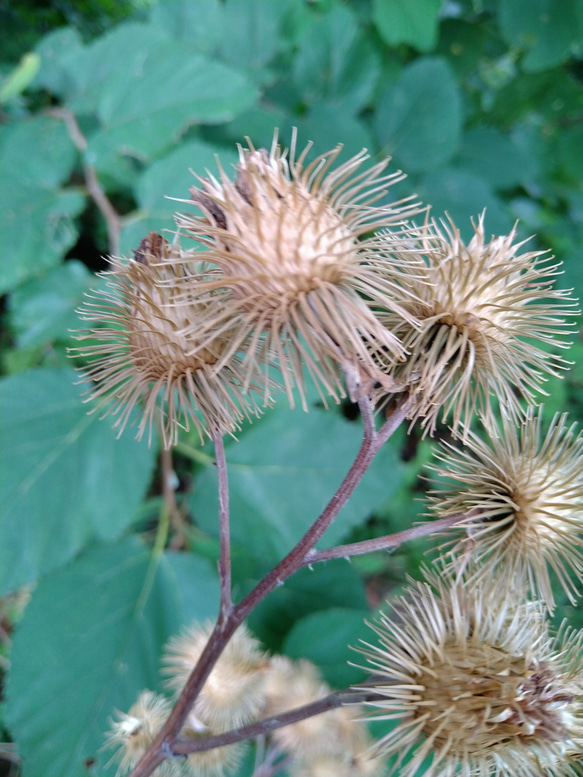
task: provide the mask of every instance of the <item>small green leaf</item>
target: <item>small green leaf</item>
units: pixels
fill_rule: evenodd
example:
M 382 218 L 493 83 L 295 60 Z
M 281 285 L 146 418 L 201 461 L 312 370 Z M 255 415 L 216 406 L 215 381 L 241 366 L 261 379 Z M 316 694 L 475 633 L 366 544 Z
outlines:
M 284 644 L 284 653 L 294 659 L 307 658 L 319 667 L 328 683 L 335 688 L 343 689 L 364 679 L 366 673 L 357 667 L 349 666 L 349 662 L 364 664 L 364 659 L 359 660 L 359 655 L 350 647 L 357 645 L 359 639 L 370 639 L 370 628 L 364 623 L 370 614 L 367 609 L 357 610 L 338 607 L 334 607 L 322 612 L 313 613 L 299 620 L 291 630 Z
M 88 291 L 95 279 L 92 273 L 79 261 L 71 260 L 50 270 L 45 276 L 35 279 L 20 287 L 9 299 L 9 309 L 11 313 L 11 323 L 17 338 L 18 348 L 48 343 L 56 339 L 68 339 L 70 335 L 69 330 L 82 328 L 75 310 L 82 301 L 84 293 Z
M 308 414 L 281 406 L 267 412 L 265 417 L 253 424 L 239 442 L 233 441 L 226 444 L 232 509 L 231 528 L 233 540 L 248 548 L 249 553 L 264 564 L 275 563 L 290 550 L 314 521 L 331 498 L 351 465 L 361 443 L 362 431 L 360 424 L 348 422 L 334 412 L 315 408 Z M 325 547 L 337 544 L 348 531 L 366 519 L 374 509 L 384 503 L 398 487 L 404 468 L 394 448 L 389 444 L 383 447 L 350 500 L 323 538 L 320 544 Z M 216 467 L 207 467 L 200 474 L 190 501 L 195 522 L 215 537 L 218 532 L 217 514 Z
M 449 65 L 443 58 L 425 57 L 416 60 L 403 70 L 397 82 L 379 100 L 376 121 L 376 131 L 384 152 L 393 154 L 406 171 L 414 172 L 431 170 L 443 164 L 453 156 L 458 146 L 462 122 L 461 99 L 457 82 Z
M 526 50 L 522 65 L 525 71 L 539 71 L 558 65 L 569 56 L 572 46 L 583 43 L 583 6 L 579 0 L 563 0 L 559 3 L 554 0 L 500 0 L 499 7 L 500 26 L 503 34 L 510 45 Z
M 381 36 L 391 47 L 403 43 L 408 44 L 422 52 L 427 52 L 433 49 L 436 45 L 439 26 L 438 16 L 441 5 L 441 0 L 373 0 L 373 17 L 378 30 Z
M 338 103 L 349 116 L 355 116 L 369 101 L 375 88 L 380 71 L 380 58 L 371 40 L 359 32 L 359 26 L 354 12 L 347 6 L 338 4 L 333 6 L 328 13 L 313 17 L 312 25 L 300 37 L 300 47 L 294 63 L 294 82 L 307 105 L 314 105 L 324 100 Z
M 12 666 L 7 691 L 7 720 L 23 759 L 25 777 L 79 777 L 85 774 L 113 775 L 116 767 L 108 764 L 113 752 L 103 750 L 104 736 L 115 710 L 127 711 L 142 690 L 160 688 L 159 661 L 162 646 L 184 623 L 184 585 L 177 577 L 175 563 L 166 556 L 154 557 L 133 537 L 116 545 L 91 549 L 70 565 L 44 579 L 36 588 L 15 634 L 12 649 Z M 205 599 L 210 590 L 208 572 L 200 587 L 193 577 L 190 586 L 188 608 L 204 617 L 209 613 Z M 94 762 L 95 771 L 86 769 L 88 760 Z M 190 571 L 196 574 L 201 572 L 196 563 Z
M 30 582 L 65 563 L 96 537 L 107 540 L 117 537 L 129 525 L 150 481 L 154 459 L 154 451 L 132 439 L 128 434 L 118 441 L 109 421 L 100 421 L 98 412 L 89 416 L 80 396 L 87 389 L 73 384 L 80 378 L 73 370 L 34 370 L 4 379 L 0 384 L 0 417 L 3 443 L 0 455 L 0 490 L 2 537 L 0 549 L 1 590 L 8 591 Z

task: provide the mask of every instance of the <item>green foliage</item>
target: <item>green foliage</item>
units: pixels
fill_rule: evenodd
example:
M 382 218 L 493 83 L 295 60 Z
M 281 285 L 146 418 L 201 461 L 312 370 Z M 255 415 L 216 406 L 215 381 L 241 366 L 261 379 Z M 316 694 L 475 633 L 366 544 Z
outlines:
M 297 126 L 299 148 L 312 139 L 316 154 L 344 142 L 344 158 L 367 146 L 374 160 L 388 153 L 411 177 L 396 188 L 398 197 L 418 192 L 439 217 L 447 211 L 467 236 L 473 219 L 486 207 L 486 232 L 503 233 L 520 217 L 522 236 L 539 233 L 531 248 L 550 248 L 566 266 L 560 284 L 583 296 L 583 130 L 583 92 L 579 68 L 583 45 L 583 10 L 579 0 L 501 0 L 497 3 L 384 0 L 309 3 L 302 0 L 168 0 L 118 3 L 103 1 L 55 4 L 7 3 L 0 85 L 4 121 L 0 129 L 2 260 L 0 290 L 5 295 L 0 418 L 2 425 L 0 566 L 4 593 L 31 583 L 31 600 L 14 634 L 5 720 L 24 760 L 23 777 L 61 777 L 109 773 L 100 749 L 113 707 L 127 710 L 143 687 L 159 687 L 158 661 L 162 643 L 186 621 L 215 616 L 218 599 L 215 566 L 217 527 L 216 473 L 205 452 L 190 436 L 174 464 L 180 483 L 178 499 L 194 526 L 170 531 L 181 552 L 152 552 L 152 534 L 161 487 L 156 465 L 157 448 L 134 442 L 131 428 L 118 441 L 110 421 L 87 413 L 65 350 L 74 343 L 69 330 L 81 327 L 74 312 L 108 249 L 106 228 L 86 183 L 89 165 L 120 216 L 120 251 L 128 256 L 150 230 L 174 230 L 172 215 L 188 197 L 197 175 L 217 174 L 217 153 L 227 174 L 237 159 L 236 143 L 248 136 L 257 147 L 269 145 L 276 126 L 285 144 Z M 361 424 L 315 406 L 308 415 L 276 407 L 228 444 L 236 589 L 240 596 L 301 537 L 335 490 L 360 443 Z M 251 619 L 251 626 L 271 649 L 315 660 L 331 683 L 345 684 L 359 676 L 344 645 L 358 641 L 372 576 L 383 593 L 417 568 L 420 544 L 415 549 L 349 566 L 342 560 L 302 571 L 266 600 Z M 411 454 L 403 438 L 383 450 L 358 491 L 320 545 L 325 546 L 406 528 L 422 509 L 417 476 L 427 456 L 424 445 Z M 550 386 L 549 410 L 568 409 L 575 420 L 583 418 L 582 343 L 572 351 L 575 371 Z M 84 143 L 57 114 L 63 108 L 75 118 Z M 83 765 L 97 758 L 93 773 Z
M 191 555 L 175 567 L 173 556 L 152 554 L 135 539 L 131 538 L 119 543 L 89 550 L 68 566 L 44 578 L 37 588 L 20 624 L 14 646 L 12 669 L 8 691 L 8 723 L 16 736 L 29 773 L 53 777 L 77 777 L 91 763 L 98 774 L 114 774 L 115 770 L 104 768 L 110 756 L 102 751 L 103 733 L 114 710 L 127 708 L 127 698 L 135 698 L 146 687 L 159 688 L 159 654 L 167 639 L 183 625 L 186 616 L 204 620 L 215 615 L 216 593 L 211 570 Z
M 225 445 L 229 474 L 230 496 L 233 515 L 231 530 L 233 541 L 245 546 L 247 553 L 261 564 L 259 571 L 273 566 L 304 534 L 340 483 L 356 454 L 361 440 L 360 425 L 348 422 L 335 414 L 316 408 L 309 413 L 277 407 L 245 433 L 240 442 L 234 441 Z M 384 504 L 398 488 L 404 467 L 391 447 L 387 445 L 380 452 L 349 502 L 322 539 L 324 546 L 339 544 L 343 537 L 366 516 Z M 210 534 L 218 534 L 216 468 L 208 466 L 197 477 L 197 487 L 192 493 L 190 504 L 197 524 Z

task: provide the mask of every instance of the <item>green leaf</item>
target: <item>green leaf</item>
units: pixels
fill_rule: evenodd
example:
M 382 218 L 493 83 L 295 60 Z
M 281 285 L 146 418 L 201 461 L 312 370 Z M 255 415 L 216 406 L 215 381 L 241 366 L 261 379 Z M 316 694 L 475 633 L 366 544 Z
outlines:
M 554 0 L 499 0 L 499 19 L 502 32 L 509 44 L 528 51 L 521 64 L 525 71 L 539 71 L 558 65 L 568 57 L 573 46 L 583 44 L 583 7 L 580 0 L 563 0 L 559 3 Z
M 271 0 L 227 0 L 223 6 L 222 43 L 220 49 L 222 58 L 232 66 L 245 71 L 258 71 L 270 62 L 275 55 L 279 46 L 281 25 L 288 11 L 288 2 L 284 0 L 275 3 Z
M 380 74 L 380 58 L 370 39 L 359 32 L 359 26 L 354 13 L 346 5 L 333 5 L 328 13 L 314 17 L 311 25 L 303 34 L 300 40 L 300 47 L 293 65 L 294 82 L 307 105 L 317 104 L 323 99 L 341 104 L 343 110 L 351 116 L 356 115 L 370 100 Z
M 473 173 L 451 168 L 443 168 L 425 176 L 418 188 L 418 193 L 423 200 L 432 204 L 432 216 L 437 219 L 445 218 L 446 213 L 452 218 L 465 240 L 469 240 L 474 233 L 471 224 L 471 218 L 475 221 L 482 211 L 486 208 L 486 218 L 485 227 L 488 234 L 506 235 L 512 227 L 512 221 L 499 200 L 485 181 Z
M 376 121 L 376 132 L 384 151 L 394 155 L 407 172 L 429 171 L 447 162 L 457 150 L 462 123 L 461 100 L 456 80 L 450 67 L 444 59 L 433 57 L 424 57 L 416 60 L 404 69 L 397 82 L 379 100 Z
M 181 604 L 182 623 L 189 624 L 195 621 L 203 622 L 209 619 L 215 620 L 218 614 L 220 596 L 217 566 L 207 559 L 185 552 L 176 552 L 167 550 L 164 556 L 165 564 L 171 573 L 176 585 L 176 595 Z
M 226 149 L 208 144 L 202 141 L 192 141 L 181 145 L 164 157 L 151 164 L 139 177 L 134 190 L 140 210 L 127 219 L 121 236 L 121 252 L 126 254 L 137 247 L 141 239 L 151 230 L 160 232 L 165 229 L 173 230 L 175 226 L 173 216 L 177 210 L 188 210 L 188 205 L 179 203 L 170 198 L 188 200 L 190 187 L 200 185 L 193 173 L 204 176 L 207 169 L 217 174 L 216 154 L 220 156 L 221 163 L 227 174 L 238 160 L 238 155 L 235 147 Z
M 123 24 L 85 50 L 77 63 L 80 72 L 78 94 L 68 105 L 76 112 L 96 112 L 102 126 L 88 138 L 87 160 L 101 171 L 115 171 L 116 159 L 122 154 L 138 157 L 143 161 L 151 160 L 177 141 L 188 126 L 194 123 L 217 123 L 226 121 L 253 105 L 258 95 L 256 87 L 242 74 L 224 64 L 192 51 L 185 43 L 169 39 L 163 30 L 156 30 L 147 25 Z M 120 61 L 124 62 L 124 68 L 117 66 Z
M 157 690 L 160 684 L 158 669 L 162 647 L 184 622 L 184 585 L 176 574 L 176 563 L 166 555 L 154 557 L 134 538 L 115 545 L 92 549 L 68 566 L 39 583 L 17 629 L 12 646 L 12 666 L 7 691 L 7 720 L 24 761 L 24 777 L 79 777 L 83 774 L 113 775 L 116 766 L 106 766 L 113 752 L 103 752 L 104 734 L 115 710 L 127 711 L 143 688 Z M 204 576 L 199 585 L 194 577 L 190 585 L 188 608 L 202 619 L 209 613 L 205 598 L 212 589 L 209 574 L 195 564 L 190 571 Z M 94 768 L 88 769 L 87 762 L 94 762 Z M 184 561 L 197 561 L 192 557 L 185 557 Z
M 195 51 L 206 52 L 212 52 L 216 50 L 222 38 L 224 26 L 223 7 L 219 0 L 199 0 L 195 3 L 190 0 L 160 0 L 151 6 L 150 23 L 153 28 L 164 31 L 171 37 L 183 42 Z
M 239 442 L 233 441 L 226 444 L 232 513 L 231 528 L 233 540 L 247 547 L 250 554 L 265 564 L 275 563 L 292 548 L 313 522 L 337 489 L 355 457 L 362 439 L 361 424 L 346 421 L 336 413 L 315 408 L 308 414 L 281 406 L 266 413 L 265 417 L 254 423 Z M 327 547 L 338 543 L 351 528 L 365 520 L 375 508 L 383 504 L 398 487 L 404 468 L 392 446 L 385 445 L 352 496 L 320 543 Z M 216 536 L 218 532 L 216 470 L 214 466 L 205 468 L 200 475 L 190 501 L 195 521 L 208 533 Z
M 65 563 L 96 537 L 107 540 L 117 537 L 129 525 L 150 481 L 155 453 L 126 435 L 117 441 L 110 421 L 100 421 L 98 412 L 89 416 L 80 396 L 87 389 L 73 384 L 79 377 L 73 370 L 41 369 L 6 378 L 0 384 L 0 421 L 3 443 L 0 455 L 0 490 L 2 537 L 0 549 L 1 590 L 8 591 L 30 582 Z
M 0 200 L 0 231 L 5 242 L 10 248 L 10 258 L 2 262 L 0 270 L 0 294 L 12 290 L 24 281 L 37 276 L 58 263 L 70 247 L 76 242 L 78 234 L 74 219 L 85 207 L 85 197 L 78 192 L 63 190 L 48 191 L 41 189 L 19 186 L 15 179 L 4 179 Z
M 36 48 L 36 53 L 41 57 L 41 68 L 32 85 L 33 87 L 42 88 L 59 97 L 66 99 L 76 91 L 77 73 L 75 64 L 83 49 L 82 37 L 74 27 L 61 27 L 43 37 Z
M 305 568 L 301 569 L 267 597 L 249 616 L 249 626 L 262 642 L 272 650 L 281 651 L 284 638 L 296 622 L 308 614 L 324 611 L 331 607 L 342 607 L 353 610 L 365 610 L 367 605 L 366 596 L 362 579 L 352 566 L 343 559 L 338 559 L 315 565 L 313 569 Z
M 432 50 L 436 45 L 439 26 L 438 17 L 441 4 L 441 0 L 373 0 L 373 19 L 381 36 L 391 47 L 403 43 L 410 45 L 419 51 L 426 52 Z
M 69 338 L 69 330 L 81 328 L 79 319 L 75 312 L 76 307 L 82 302 L 84 294 L 89 290 L 95 278 L 85 265 L 75 259 L 51 269 L 46 275 L 28 282 L 19 288 L 9 299 L 9 308 L 11 315 L 11 323 L 16 336 L 17 347 L 26 347 L 43 344 L 59 339 Z
M 69 138 L 63 122 L 45 116 L 4 126 L 0 130 L 0 165 L 3 175 L 3 183 L 0 194 L 0 227 L 5 245 L 10 246 L 10 258 L 2 263 L 0 271 L 0 294 L 11 290 L 27 279 L 35 277 L 56 264 L 77 238 L 77 231 L 72 219 L 82 211 L 86 199 L 77 191 L 57 188 L 70 176 L 78 155 Z
M 293 126 L 298 129 L 299 149 L 303 147 L 309 140 L 314 144 L 309 156 L 311 160 L 315 155 L 327 153 L 338 144 L 342 144 L 343 148 L 337 159 L 336 165 L 361 152 L 365 148 L 374 153 L 374 140 L 368 128 L 364 123 L 345 112 L 335 103 L 323 102 L 313 107 L 305 116 L 299 118 L 287 119 L 281 124 L 282 129 L 281 137 L 286 146 L 291 138 Z
M 530 158 L 521 147 L 511 138 L 492 128 L 482 125 L 477 125 L 464 134 L 456 162 L 463 170 L 480 176 L 493 187 L 499 189 L 507 189 L 524 183 L 535 174 L 536 169 Z
M 284 643 L 284 653 L 294 659 L 307 658 L 319 667 L 328 683 L 334 687 L 341 689 L 363 680 L 366 673 L 362 670 L 348 664 L 351 662 L 363 664 L 365 659 L 359 660 L 359 655 L 351 648 L 361 639 L 366 640 L 370 638 L 370 628 L 366 626 L 365 620 L 370 614 L 367 609 L 357 610 L 340 607 L 334 607 L 322 612 L 313 613 L 303 618 L 295 624 Z
M 50 117 L 38 117 L 0 127 L 0 164 L 2 168 L 3 179 L 11 185 L 17 183 L 22 187 L 39 188 L 48 192 L 65 182 L 71 174 L 77 158 L 77 152 L 69 137 L 64 122 Z

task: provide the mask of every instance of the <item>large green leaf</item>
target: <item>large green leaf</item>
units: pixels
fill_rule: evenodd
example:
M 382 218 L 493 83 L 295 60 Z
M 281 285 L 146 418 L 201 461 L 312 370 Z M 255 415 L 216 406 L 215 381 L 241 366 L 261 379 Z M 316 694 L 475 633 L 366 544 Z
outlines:
M 0 195 L 0 227 L 3 239 L 5 257 L 0 270 L 0 293 L 11 290 L 27 279 L 37 276 L 58 262 L 76 239 L 77 231 L 72 219 L 84 208 L 85 198 L 79 191 L 58 188 L 69 177 L 76 161 L 77 153 L 62 122 L 53 118 L 39 117 L 5 126 L 0 129 L 0 166 L 3 180 Z
M 342 105 L 342 109 L 351 116 L 357 114 L 370 100 L 380 72 L 380 57 L 371 40 L 361 33 L 354 12 L 344 5 L 333 5 L 328 13 L 314 17 L 311 25 L 303 34 L 300 40 L 300 47 L 294 63 L 294 81 L 304 101 L 311 106 L 323 100 L 334 101 Z
M 225 445 L 229 470 L 232 516 L 231 530 L 234 541 L 246 546 L 251 554 L 265 564 L 274 563 L 290 550 L 314 521 L 339 486 L 358 450 L 362 435 L 361 424 L 346 421 L 336 413 L 315 408 L 308 414 L 281 406 L 269 412 L 246 432 L 240 443 L 233 441 Z M 398 487 L 404 468 L 392 446 L 386 445 L 379 454 L 348 503 L 323 538 L 320 544 L 327 547 L 338 543 L 351 528 L 365 520 L 375 508 L 383 504 Z M 214 466 L 202 471 L 190 500 L 195 521 L 210 534 L 216 535 L 218 530 L 217 517 L 216 470 Z
M 370 615 L 367 609 L 359 610 L 340 607 L 333 607 L 325 611 L 313 613 L 299 620 L 291 630 L 284 644 L 284 653 L 295 659 L 307 658 L 316 664 L 321 670 L 327 682 L 337 688 L 343 688 L 363 680 L 366 672 L 356 667 L 350 666 L 349 662 L 360 664 L 364 663 L 351 647 L 359 642 L 370 638 L 370 630 L 365 623 L 365 619 Z
M 70 337 L 69 330 L 80 328 L 79 318 L 74 309 L 82 302 L 84 293 L 88 291 L 95 279 L 85 265 L 75 259 L 51 269 L 46 275 L 35 279 L 20 287 L 9 299 L 12 326 L 17 338 L 17 346 L 24 347 L 43 344 L 58 339 L 64 339 Z
M 175 230 L 173 215 L 177 211 L 194 209 L 171 198 L 190 200 L 189 189 L 193 186 L 201 186 L 192 172 L 204 177 L 207 170 L 218 175 L 216 156 L 219 156 L 224 169 L 229 175 L 233 165 L 239 160 L 235 146 L 226 149 L 211 145 L 201 141 L 192 141 L 181 145 L 164 157 L 151 164 L 140 176 L 134 189 L 139 211 L 127 218 L 121 237 L 121 252 L 127 254 L 137 247 L 141 239 L 150 231 Z
M 446 162 L 457 150 L 462 122 L 461 99 L 456 79 L 449 65 L 443 58 L 425 57 L 416 60 L 403 70 L 396 83 L 380 98 L 376 118 L 376 132 L 384 151 L 393 154 L 407 172 L 429 171 Z
M 113 753 L 103 751 L 104 734 L 115 709 L 127 711 L 143 688 L 159 688 L 159 657 L 164 643 L 194 611 L 200 620 L 211 614 L 207 605 L 209 592 L 216 601 L 217 581 L 210 568 L 203 569 L 197 559 L 186 554 L 177 568 L 171 554 L 153 558 L 136 539 L 128 539 L 117 545 L 96 548 L 87 552 L 70 565 L 44 579 L 36 588 L 15 635 L 12 650 L 12 666 L 7 691 L 7 720 L 23 760 L 23 777 L 80 777 L 85 774 L 112 775 L 116 767 L 106 765 Z M 182 579 L 189 572 L 192 578 L 186 595 Z
M 150 25 L 130 23 L 118 26 L 112 33 L 99 39 L 79 55 L 77 65 L 80 72 L 77 96 L 68 103 L 75 112 L 96 112 L 102 127 L 88 137 L 88 160 L 102 171 L 114 170 L 118 155 L 123 154 L 135 156 L 145 161 L 151 160 L 175 142 L 189 125 L 195 123 L 216 123 L 228 120 L 252 105 L 258 97 L 257 88 L 242 74 L 224 64 L 192 51 L 186 43 L 168 38 L 165 32 Z M 124 67 L 119 67 L 119 61 L 124 61 Z
M 409 44 L 418 50 L 424 52 L 430 51 L 436 45 L 439 26 L 438 21 L 438 15 L 441 5 L 441 0 L 373 0 L 374 16 L 375 23 L 380 34 L 391 47 L 403 43 Z
M 555 66 L 566 59 L 575 45 L 583 46 L 583 4 L 578 0 L 517 0 L 499 0 L 499 16 L 502 33 L 509 43 L 527 51 L 522 63 L 523 68 L 528 71 L 538 71 Z
M 155 453 L 132 439 L 131 432 L 118 441 L 109 420 L 100 421 L 98 412 L 89 416 L 80 396 L 85 389 L 73 384 L 80 377 L 71 369 L 53 370 L 33 370 L 7 378 L 0 383 L 0 419 L 3 445 L 0 454 L 0 491 L 2 538 L 0 549 L 1 590 L 6 591 L 30 582 L 65 563 L 95 537 L 109 539 L 116 537 L 129 525 L 150 481 Z

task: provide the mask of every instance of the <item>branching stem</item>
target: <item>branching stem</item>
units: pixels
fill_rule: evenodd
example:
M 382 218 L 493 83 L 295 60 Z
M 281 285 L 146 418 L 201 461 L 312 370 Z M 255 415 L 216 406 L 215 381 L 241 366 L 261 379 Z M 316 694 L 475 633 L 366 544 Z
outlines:
M 219 618 L 198 663 L 191 673 L 168 719 L 150 747 L 128 777 L 149 777 L 158 765 L 165 760 L 168 750 L 172 748 L 192 706 L 219 657 L 237 628 L 260 602 L 291 575 L 305 565 L 306 556 L 329 527 L 351 496 L 379 450 L 405 419 L 409 408 L 409 400 L 404 398 L 378 431 L 375 430 L 373 405 L 369 396 L 361 396 L 358 402 L 363 421 L 363 440 L 355 459 L 343 481 L 324 510 L 307 532 L 286 557 L 271 570 L 244 599 L 230 608 L 221 607 Z M 223 464 L 219 465 L 220 448 L 215 447 L 218 473 L 222 470 Z M 228 502 L 223 501 L 222 509 L 228 510 Z M 221 538 L 221 559 L 223 547 Z
M 62 120 L 66 126 L 71 140 L 82 156 L 84 177 L 88 193 L 105 219 L 108 235 L 108 246 L 110 255 L 119 256 L 121 225 L 120 217 L 111 203 L 99 181 L 94 167 L 87 162 L 85 153 L 87 149 L 87 140 L 81 131 L 76 118 L 72 112 L 64 108 L 57 107 L 46 109 L 45 114 L 54 118 Z

